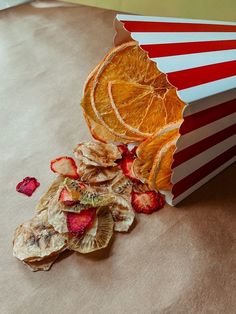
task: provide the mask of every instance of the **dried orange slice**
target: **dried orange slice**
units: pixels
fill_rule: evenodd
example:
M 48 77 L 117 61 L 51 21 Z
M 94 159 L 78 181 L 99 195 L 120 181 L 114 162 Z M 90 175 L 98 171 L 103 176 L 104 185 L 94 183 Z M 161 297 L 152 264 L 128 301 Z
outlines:
M 133 140 L 127 140 L 117 136 L 111 133 L 105 126 L 100 123 L 97 117 L 92 108 L 90 100 L 90 94 L 94 76 L 100 64 L 90 73 L 84 85 L 84 95 L 82 100 L 81 105 L 83 108 L 84 117 L 89 129 L 92 136 L 96 139 L 102 142 L 106 142 L 110 141 L 115 142 L 119 142 L 128 143 L 132 141 Z
M 168 123 L 180 120 L 183 116 L 182 117 L 182 112 L 184 108 L 185 104 L 178 98 L 175 87 L 168 90 L 164 96 L 163 100 L 166 110 L 167 114 L 166 123 Z
M 136 83 L 131 82 L 117 81 L 112 81 L 108 83 L 108 93 L 110 98 L 110 102 L 113 109 L 117 117 L 121 123 L 134 132 L 143 136 L 150 136 L 154 132 L 160 127 L 166 124 L 166 109 L 164 105 L 162 97 L 158 93 L 158 89 L 156 89 L 151 85 L 144 85 Z
M 132 166 L 132 171 L 134 175 L 144 182 L 148 180 L 153 164 L 156 155 L 159 150 L 174 137 L 178 135 L 178 131 L 181 124 L 181 120 L 175 123 L 171 123 L 162 128 L 152 136 L 141 143 L 138 147 L 136 151 L 137 157 L 138 157 L 134 162 Z
M 84 93 L 83 98 L 81 102 L 81 107 L 82 105 L 85 120 L 88 126 L 92 136 L 96 139 L 102 142 L 106 142 L 110 141 L 115 142 L 119 142 L 128 143 L 136 141 L 137 139 L 135 135 L 130 137 L 126 136 L 125 138 L 120 137 L 110 132 L 108 128 L 102 124 L 101 123 L 97 117 L 91 105 L 90 96 L 92 86 L 95 74 L 103 62 L 102 60 L 98 65 L 89 75 L 84 85 L 83 92 Z
M 150 174 L 148 183 L 150 189 L 159 190 L 169 191 L 172 187 L 171 180 L 171 171 L 172 173 L 171 167 L 173 160 L 173 155 L 175 151 L 176 147 L 176 142 L 178 138 L 178 136 L 177 135 L 174 139 L 168 142 L 158 151 L 154 161 L 152 169 Z
M 162 97 L 170 86 L 165 77 L 157 68 L 154 62 L 148 59 L 147 55 L 143 50 L 139 48 L 136 42 L 128 42 L 112 50 L 107 56 L 97 71 L 94 78 L 90 99 L 93 110 L 97 116 L 98 120 L 113 133 L 122 138 L 131 138 L 134 136 L 137 141 L 145 138 L 161 126 L 156 122 L 149 133 L 138 130 L 139 124 L 132 129 L 128 124 L 121 123 L 116 114 L 111 104 L 108 89 L 109 82 L 120 81 L 130 83 L 127 93 L 122 96 L 129 100 L 133 98 L 133 94 L 137 94 L 136 91 L 137 87 L 140 87 L 139 91 L 146 92 L 155 90 L 156 100 L 153 96 L 153 91 L 149 96 L 149 102 L 142 103 L 142 113 L 140 118 L 145 117 L 145 110 L 148 105 L 155 109 L 158 97 Z M 160 109 L 160 105 L 158 102 L 158 110 L 149 113 L 152 117 L 151 122 L 158 118 L 156 115 L 165 110 L 164 106 Z M 134 117 L 136 114 L 131 107 L 129 110 L 129 115 Z M 132 88 L 132 83 L 142 85 L 144 85 L 144 89 L 137 85 Z M 163 119 L 165 119 L 165 114 L 163 114 Z M 148 129 L 148 125 L 144 127 Z M 91 113 L 87 112 L 88 116 Z M 129 95 L 130 91 L 132 95 Z

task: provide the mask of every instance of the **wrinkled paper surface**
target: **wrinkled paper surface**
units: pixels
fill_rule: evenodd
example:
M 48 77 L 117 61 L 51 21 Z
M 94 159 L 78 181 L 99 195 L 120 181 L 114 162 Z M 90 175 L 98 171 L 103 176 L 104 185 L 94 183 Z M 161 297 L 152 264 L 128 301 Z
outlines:
M 85 255 L 63 253 L 49 272 L 31 273 L 28 268 L 12 256 L 12 236 L 16 227 L 33 216 L 36 203 L 56 176 L 49 169 L 50 160 L 61 155 L 66 155 L 80 142 L 90 138 L 79 104 L 83 84 L 89 71 L 93 68 L 112 44 L 114 12 L 80 6 L 71 8 L 36 9 L 29 5 L 24 5 L 0 12 L 0 126 L 1 130 L 0 143 L 1 208 L 0 213 L 0 236 L 1 242 L 0 313 L 15 314 L 48 313 L 52 314 L 89 313 L 141 313 L 189 314 L 210 313 L 235 313 L 235 279 L 236 258 L 235 254 L 236 200 L 235 185 L 236 169 L 233 165 L 197 191 L 176 208 L 167 207 L 149 216 L 139 215 L 137 224 L 129 234 L 117 234 L 109 250 Z M 26 176 L 35 176 L 41 184 L 31 198 L 15 192 L 15 185 Z

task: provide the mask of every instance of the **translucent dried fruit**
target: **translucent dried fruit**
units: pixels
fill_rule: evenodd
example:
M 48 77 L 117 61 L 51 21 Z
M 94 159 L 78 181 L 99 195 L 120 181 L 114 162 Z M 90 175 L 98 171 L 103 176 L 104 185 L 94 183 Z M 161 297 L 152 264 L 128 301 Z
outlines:
M 115 197 L 112 193 L 108 192 L 109 193 L 101 193 L 97 192 L 91 188 L 90 189 L 83 191 L 80 202 L 81 204 L 88 205 L 95 207 L 105 206 L 110 204 L 114 201 Z
M 106 144 L 98 142 L 85 142 L 78 144 L 74 151 L 75 155 L 75 157 L 79 160 L 80 160 L 86 164 L 90 164 L 88 162 L 91 161 L 91 165 L 104 167 L 115 166 L 116 166 L 115 160 L 116 162 L 116 160 L 121 158 L 121 154 L 117 146 L 113 144 Z M 87 159 L 87 161 L 81 158 L 83 157 Z
M 146 140 L 139 145 L 136 151 L 138 158 L 136 158 L 132 166 L 132 171 L 133 175 L 143 182 L 147 182 L 150 175 L 151 169 L 152 169 L 155 157 L 160 149 L 168 142 L 175 138 L 179 133 L 179 128 L 181 124 L 181 120 L 177 122 L 168 124 L 156 133 L 151 137 Z
M 135 114 L 127 114 L 133 106 L 130 107 L 129 98 L 135 99 L 135 106 L 140 97 L 134 97 L 133 93 L 130 88 L 128 89 L 123 87 L 119 88 L 117 102 L 119 100 L 121 104 L 128 103 L 129 107 L 123 112 L 132 119 L 124 123 L 124 117 L 120 120 L 121 113 L 119 116 L 110 102 L 108 83 L 116 81 L 131 85 L 134 84 L 141 86 L 144 88 L 151 89 L 150 86 L 156 91 L 158 89 L 164 89 L 169 86 L 169 85 L 164 75 L 156 68 L 156 64 L 149 59 L 148 58 L 146 53 L 140 48 L 136 42 L 129 42 L 117 47 L 108 55 L 103 63 L 96 72 L 93 83 L 93 87 L 90 96 L 92 107 L 100 122 L 108 128 L 113 133 L 121 137 L 131 137 L 135 135 L 135 141 L 139 141 L 145 138 L 148 132 L 140 129 L 138 124 L 150 114 L 150 116 L 155 117 L 155 114 L 161 110 L 165 110 L 165 106 L 156 106 L 156 104 L 152 106 L 152 100 L 149 105 L 152 109 L 147 106 L 148 101 L 141 104 L 142 110 L 135 110 Z M 145 125 L 147 126 L 159 128 L 158 123 L 150 123 Z M 138 94 L 144 96 L 139 89 Z M 135 122 L 131 125 L 129 124 L 133 122 L 133 119 Z M 147 109 L 147 113 L 145 113 L 145 109 Z M 154 110 L 158 108 L 157 112 Z M 122 99 L 125 101 L 122 103 Z
M 173 155 L 176 149 L 176 142 L 178 138 L 179 137 L 175 137 L 173 140 L 165 144 L 162 148 L 157 154 L 154 160 L 153 166 L 151 171 L 150 174 L 148 182 L 150 189 L 161 190 L 166 191 L 170 191 L 172 187 L 171 178 L 171 174 L 172 172 L 171 167 L 173 160 Z
M 154 191 L 148 191 L 146 192 L 132 192 L 131 197 L 131 202 L 132 206 L 136 212 L 141 213 L 150 214 L 158 210 L 164 206 L 164 200 L 161 194 Z
M 101 63 L 90 77 L 86 86 L 84 96 L 81 104 L 84 110 L 84 115 L 93 136 L 97 139 L 103 141 L 124 142 L 128 143 L 129 142 L 137 141 L 137 139 L 141 139 L 137 135 L 125 128 L 121 124 L 122 131 L 118 133 L 115 129 L 118 127 L 112 128 L 105 124 L 103 120 L 98 116 L 96 108 L 92 105 L 92 94 L 95 81 L 95 78 L 97 74 L 99 69 L 105 64 L 109 63 L 110 56 L 113 56 L 131 45 L 135 45 L 135 41 L 131 43 L 125 43 L 124 45 L 115 48 L 110 51 Z M 114 123 L 116 126 L 121 123 L 119 123 L 118 119 L 114 115 Z M 105 93 L 107 93 L 107 89 L 105 87 Z M 109 100 L 108 94 L 107 99 Z
M 98 183 L 106 181 L 111 180 L 116 176 L 119 170 L 120 169 L 116 166 L 110 167 L 100 167 L 96 166 L 96 167 L 89 165 L 84 164 L 83 162 L 79 162 L 78 165 L 78 167 L 80 175 L 80 179 L 85 182 L 90 183 Z
M 68 206 L 72 206 L 76 205 L 79 201 L 78 200 L 74 200 L 72 193 L 65 187 L 61 190 L 59 197 L 59 201 L 62 202 L 63 202 L 64 205 Z
M 64 211 L 65 206 L 66 207 L 63 203 L 59 201 L 59 196 L 61 191 L 63 187 L 60 187 L 60 188 L 53 198 L 50 201 L 48 205 L 47 214 L 48 212 L 48 221 L 54 228 L 54 229 L 60 233 L 64 233 L 68 232 L 67 224 L 66 219 L 66 215 Z
M 115 135 L 108 130 L 105 126 L 100 123 L 91 105 L 90 96 L 92 85 L 93 85 L 94 75 L 97 71 L 93 71 L 92 75 L 89 75 L 87 82 L 85 86 L 83 98 L 81 102 L 81 105 L 83 108 L 84 117 L 93 138 L 102 142 L 125 142 L 126 140 Z
M 51 165 L 50 166 L 52 171 L 59 174 L 73 179 L 77 179 L 79 176 L 77 172 L 77 167 L 74 160 L 70 157 L 64 156 L 55 159 L 51 161 Z
M 129 200 L 117 195 L 115 200 L 112 205 L 109 206 L 110 209 L 112 214 L 113 219 L 115 223 L 114 228 L 115 231 L 122 232 L 127 232 L 132 224 L 134 220 L 135 216 L 135 214 Z
M 67 213 L 67 224 L 68 230 L 70 233 L 74 233 L 74 235 L 79 236 L 83 235 L 85 233 L 86 229 L 90 228 L 95 218 L 96 213 L 96 209 L 94 208 L 91 208 L 84 210 L 79 213 Z
M 58 176 L 53 182 L 46 193 L 41 197 L 39 202 L 36 207 L 36 211 L 40 212 L 41 211 L 46 210 L 48 209 L 48 205 L 51 200 L 56 194 L 57 193 L 60 186 L 63 182 L 64 181 L 64 177 L 62 176 Z
M 13 244 L 13 255 L 19 259 L 23 261 L 31 260 L 32 261 L 39 261 L 44 258 L 63 251 L 66 248 L 67 238 L 65 235 L 59 233 L 49 224 L 47 215 L 47 211 L 42 211 L 30 220 L 24 223 L 17 228 L 14 235 Z
M 30 197 L 37 188 L 40 184 L 37 180 L 36 178 L 32 177 L 25 177 L 22 181 L 17 184 L 16 189 L 17 192 L 24 194 Z
M 132 171 L 133 164 L 135 160 L 135 157 L 132 155 L 124 155 L 120 161 L 119 160 L 119 165 L 121 169 L 122 170 L 124 175 L 133 181 L 137 181 L 137 177 L 135 177 Z
M 159 89 L 151 85 L 145 85 L 133 82 L 115 81 L 110 81 L 108 84 L 108 92 L 111 105 L 119 121 L 130 130 L 142 136 L 147 137 L 154 133 L 157 129 L 166 124 L 166 117 L 167 115 L 162 96 L 159 92 Z M 165 75 L 159 72 L 160 78 Z M 130 113 L 132 108 L 132 115 Z
M 79 238 L 70 234 L 68 238 L 68 248 L 75 251 L 85 254 L 88 253 L 105 248 L 109 243 L 111 237 L 112 239 L 114 222 L 110 210 L 106 207 L 100 207 L 97 212 L 97 216 L 94 221 L 91 227 L 83 236 Z
M 130 195 L 130 194 L 132 190 L 132 181 L 125 176 L 124 177 L 123 173 L 121 173 L 117 175 L 118 176 L 113 179 L 115 180 L 112 180 L 110 186 L 109 184 L 109 189 L 114 193 L 119 194 Z

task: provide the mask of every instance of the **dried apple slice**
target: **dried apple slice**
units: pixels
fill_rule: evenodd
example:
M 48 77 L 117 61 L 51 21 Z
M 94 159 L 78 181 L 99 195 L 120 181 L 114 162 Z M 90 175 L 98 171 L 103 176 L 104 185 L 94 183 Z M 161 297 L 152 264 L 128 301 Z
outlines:
M 113 233 L 114 222 L 110 210 L 106 207 L 102 207 L 97 210 L 97 216 L 94 221 L 92 227 L 81 237 L 77 237 L 70 234 L 68 236 L 68 249 L 76 251 L 85 254 L 98 250 L 106 248 L 110 241 L 112 237 Z
M 39 212 L 43 211 L 48 209 L 48 205 L 52 198 L 54 197 L 58 190 L 60 186 L 63 182 L 65 178 L 64 177 L 59 175 L 53 182 L 46 193 L 41 197 L 39 202 L 36 207 L 36 211 Z
M 120 151 L 116 145 L 109 143 L 111 144 L 106 144 L 98 142 L 84 142 L 79 144 L 78 144 L 76 148 L 74 150 L 75 156 L 79 161 L 84 156 L 87 160 L 86 164 L 88 164 L 87 162 L 91 161 L 91 165 L 103 167 L 115 166 L 118 165 L 114 162 L 122 157 Z
M 114 179 L 119 171 L 119 169 L 116 165 L 116 167 L 95 167 L 87 165 L 82 162 L 81 161 L 78 165 L 79 172 L 80 174 L 80 178 L 81 180 L 91 184 L 104 182 L 110 180 Z
M 56 231 L 60 233 L 64 233 L 68 232 L 67 224 L 66 219 L 66 215 L 64 211 L 65 205 L 61 202 L 59 200 L 60 195 L 61 191 L 63 188 L 63 186 L 61 186 L 58 191 L 55 195 L 51 200 L 48 205 L 47 214 L 48 212 L 48 222 L 53 226 Z

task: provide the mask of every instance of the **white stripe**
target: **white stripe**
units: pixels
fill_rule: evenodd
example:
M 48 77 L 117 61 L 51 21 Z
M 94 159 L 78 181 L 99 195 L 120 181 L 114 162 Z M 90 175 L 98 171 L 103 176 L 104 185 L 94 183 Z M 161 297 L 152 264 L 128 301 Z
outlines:
M 218 105 L 232 100 L 235 99 L 235 103 L 236 101 L 236 89 L 232 89 L 232 90 L 219 94 L 215 94 L 209 97 L 203 99 L 197 100 L 194 102 L 190 103 L 186 106 L 185 107 L 183 114 L 184 117 L 194 114 L 201 111 Z
M 228 127 L 234 125 L 236 120 L 236 113 L 227 116 L 221 119 L 219 119 L 202 127 L 183 135 L 178 139 L 177 144 L 177 148 L 176 153 L 178 150 L 178 152 L 198 142 L 203 139 L 223 130 Z
M 219 21 L 213 20 L 190 19 L 177 18 L 161 17 L 149 16 L 131 15 L 117 14 L 116 18 L 119 20 L 126 21 L 139 21 L 158 22 L 168 22 L 187 23 L 198 23 L 211 24 L 230 25 L 236 25 L 236 23 L 234 22 Z
M 204 84 L 199 85 L 185 89 L 177 91 L 177 93 L 181 100 L 187 103 L 193 102 L 201 99 L 207 97 L 224 92 L 228 90 L 235 89 L 236 87 L 236 75 Z
M 188 160 L 173 169 L 172 179 L 172 183 L 176 184 L 178 182 L 195 171 L 221 154 L 222 152 L 227 150 L 234 146 L 236 142 L 236 135 L 234 135 L 230 137 L 208 149 Z
M 138 41 L 140 45 L 145 44 L 157 44 L 172 43 L 195 42 L 209 41 L 222 40 L 235 40 L 236 38 L 236 32 L 133 32 L 132 31 L 131 36 L 134 40 Z
M 224 50 L 211 52 L 207 52 L 188 54 L 173 56 L 161 57 L 155 58 L 151 58 L 151 60 L 158 64 L 158 69 L 166 73 L 184 70 L 207 65 L 236 60 L 236 48 L 231 50 Z
M 208 181 L 218 174 L 223 170 L 232 164 L 236 161 L 236 157 L 234 157 L 228 161 L 224 164 L 212 172 L 207 176 L 205 177 L 180 195 L 172 201 L 171 197 L 170 196 L 170 192 L 166 200 L 168 203 L 169 204 L 174 206 L 177 204 L 193 192 L 199 188 Z

